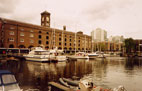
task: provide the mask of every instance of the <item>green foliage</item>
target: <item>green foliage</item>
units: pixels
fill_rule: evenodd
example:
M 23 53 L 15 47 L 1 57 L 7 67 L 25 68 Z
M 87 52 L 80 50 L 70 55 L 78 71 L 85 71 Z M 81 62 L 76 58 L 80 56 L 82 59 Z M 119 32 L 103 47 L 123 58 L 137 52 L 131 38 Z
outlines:
M 134 51 L 135 46 L 135 42 L 132 38 L 128 38 L 124 40 L 126 51 L 126 53 L 131 53 L 132 51 L 133 49 Z

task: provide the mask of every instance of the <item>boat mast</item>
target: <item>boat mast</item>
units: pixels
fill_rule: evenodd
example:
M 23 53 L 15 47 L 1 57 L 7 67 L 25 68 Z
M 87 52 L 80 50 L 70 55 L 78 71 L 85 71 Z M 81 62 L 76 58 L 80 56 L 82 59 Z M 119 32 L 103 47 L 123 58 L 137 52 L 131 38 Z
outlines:
M 75 34 L 75 55 L 76 53 L 76 32 Z
M 54 49 L 55 47 L 55 27 L 54 29 Z
M 64 29 L 62 32 L 62 51 L 63 49 L 63 35 Z
M 54 26 L 53 35 L 53 48 L 55 48 L 55 24 L 54 22 Z
M 85 36 L 85 54 L 86 52 L 86 34 Z
M 92 41 L 92 53 L 93 51 L 94 46 L 93 43 L 93 39 Z

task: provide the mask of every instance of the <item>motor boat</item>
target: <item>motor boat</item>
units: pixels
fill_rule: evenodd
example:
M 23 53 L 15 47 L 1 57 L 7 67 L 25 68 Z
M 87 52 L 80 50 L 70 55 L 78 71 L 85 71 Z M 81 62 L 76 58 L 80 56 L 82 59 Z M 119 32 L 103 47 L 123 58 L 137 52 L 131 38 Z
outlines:
M 95 58 L 99 56 L 100 55 L 95 52 L 91 53 L 88 53 L 89 59 Z
M 22 89 L 20 89 L 20 88 L 17 81 L 16 81 L 15 77 L 10 71 L 6 70 L 0 70 L 0 91 L 22 91 Z
M 53 49 L 48 51 L 50 52 L 50 53 L 55 55 L 55 59 L 59 62 L 67 61 L 67 58 L 64 54 L 63 50 L 58 50 L 57 47 Z
M 48 62 L 54 60 L 55 60 L 55 55 L 49 51 L 44 49 L 41 47 L 33 47 L 29 53 L 30 54 L 24 55 L 24 56 L 26 60 L 34 61 L 41 62 Z
M 83 52 L 77 52 L 76 54 L 72 56 L 68 56 L 68 59 L 72 60 L 83 59 L 89 59 L 89 55 L 88 57 L 87 53 Z

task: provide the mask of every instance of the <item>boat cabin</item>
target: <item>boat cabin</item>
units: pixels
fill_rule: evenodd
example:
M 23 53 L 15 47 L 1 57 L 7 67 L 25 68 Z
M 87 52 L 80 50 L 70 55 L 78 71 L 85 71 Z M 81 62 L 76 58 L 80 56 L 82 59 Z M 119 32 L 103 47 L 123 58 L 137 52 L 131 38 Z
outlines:
M 9 71 L 5 70 L 0 70 L 0 91 L 23 91 L 21 90 L 20 89 L 20 88 L 16 80 L 14 75 Z

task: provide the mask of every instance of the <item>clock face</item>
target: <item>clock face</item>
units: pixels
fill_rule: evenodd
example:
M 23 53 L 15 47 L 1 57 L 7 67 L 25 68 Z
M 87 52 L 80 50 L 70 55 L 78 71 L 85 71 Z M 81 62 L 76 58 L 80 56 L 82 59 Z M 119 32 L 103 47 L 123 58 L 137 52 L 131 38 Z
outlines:
M 49 17 L 46 17 L 46 20 L 49 21 Z

